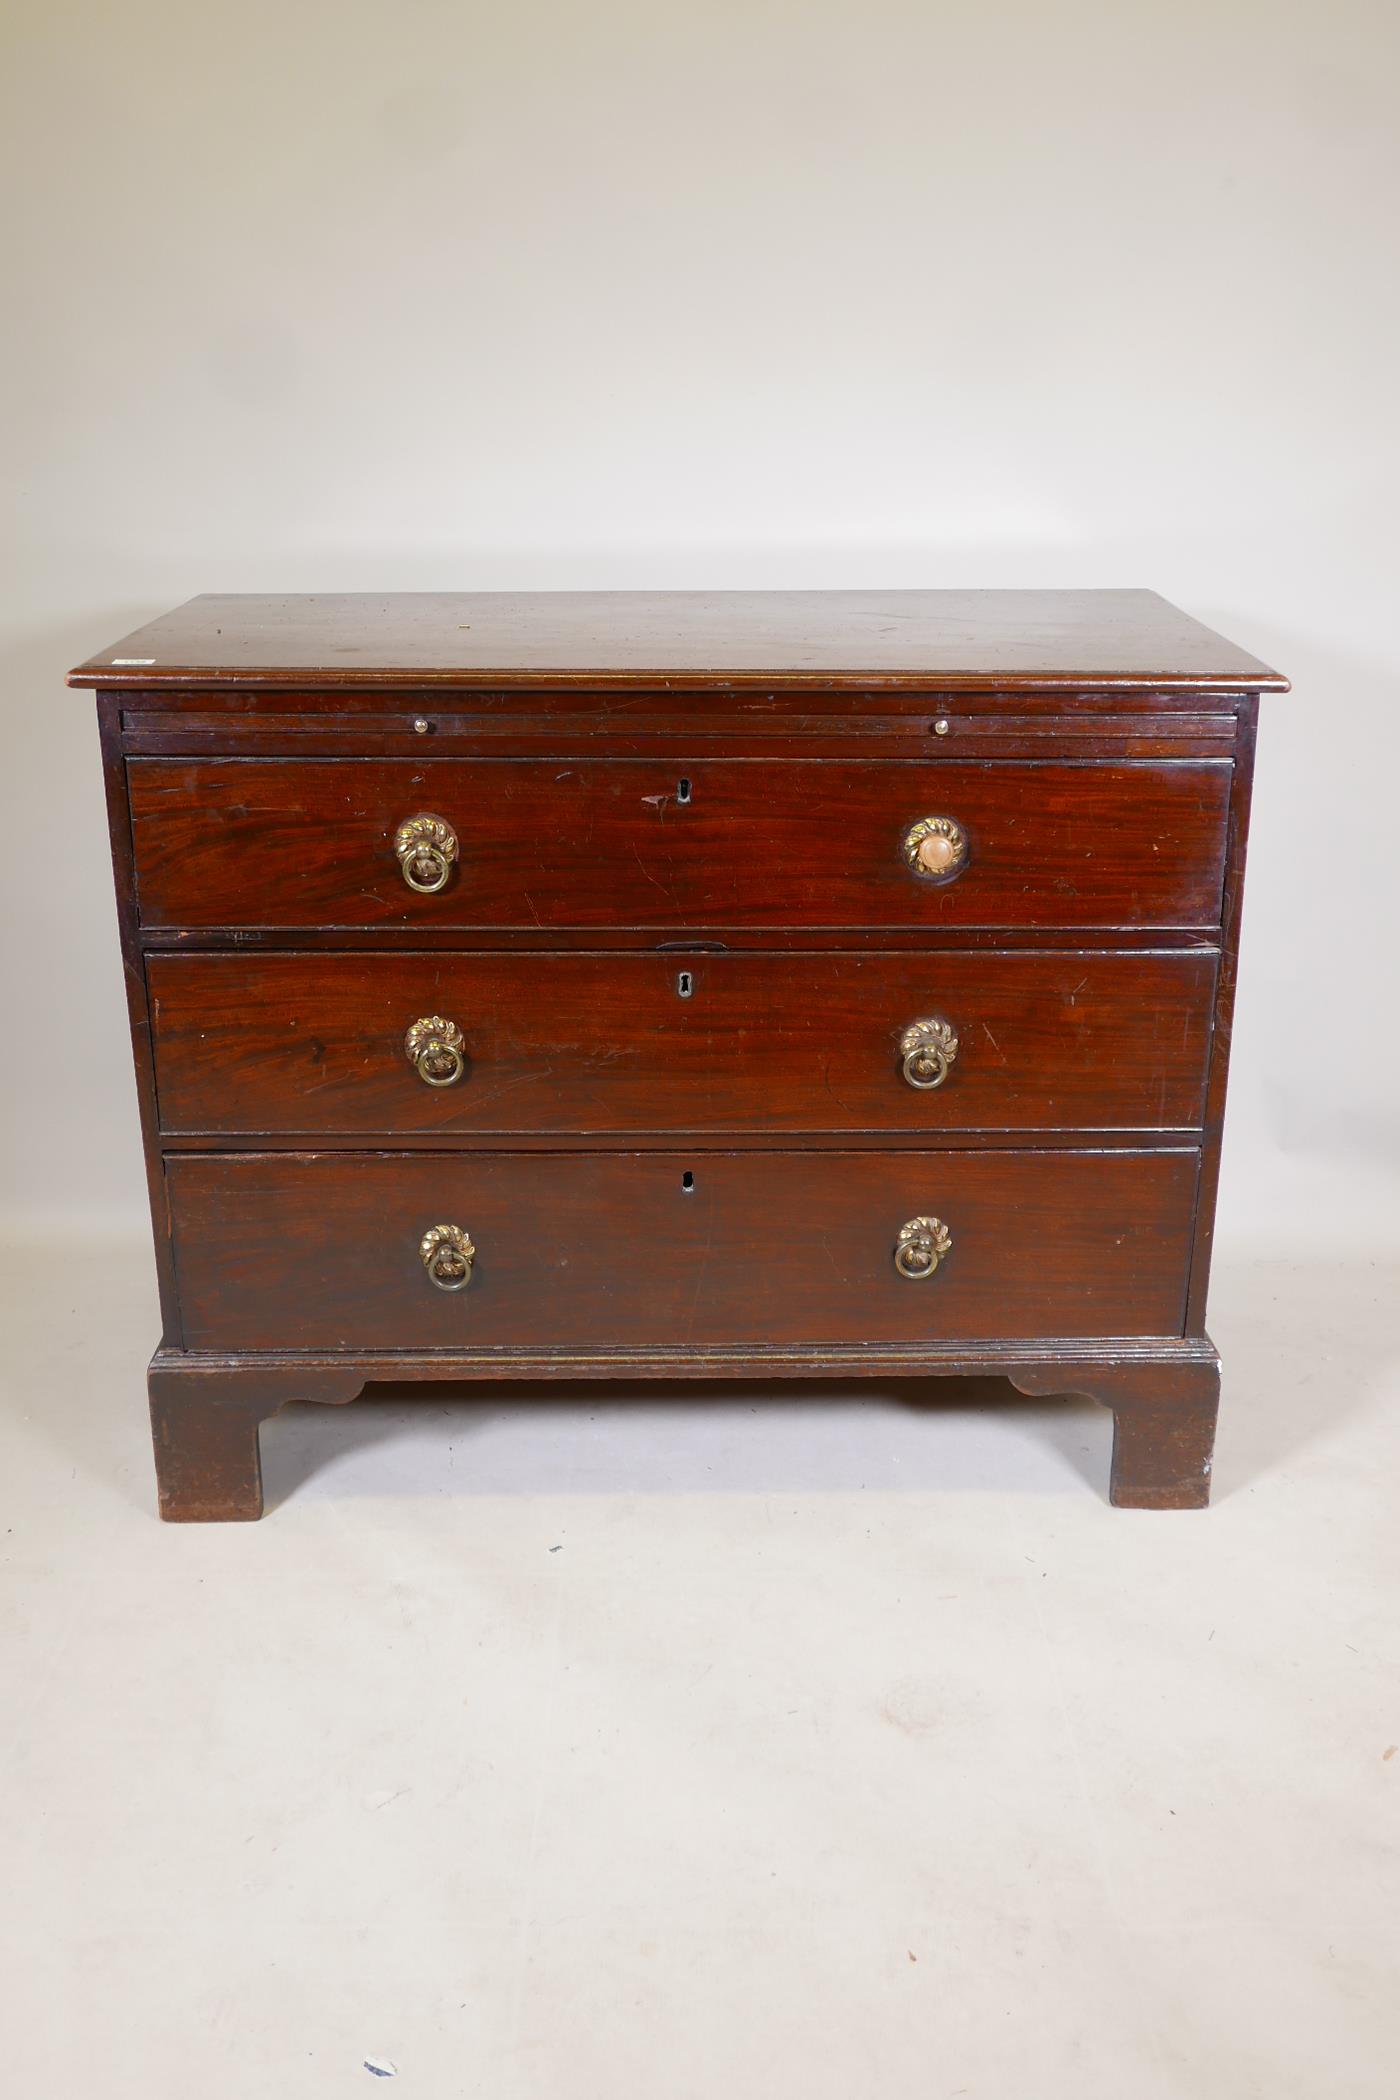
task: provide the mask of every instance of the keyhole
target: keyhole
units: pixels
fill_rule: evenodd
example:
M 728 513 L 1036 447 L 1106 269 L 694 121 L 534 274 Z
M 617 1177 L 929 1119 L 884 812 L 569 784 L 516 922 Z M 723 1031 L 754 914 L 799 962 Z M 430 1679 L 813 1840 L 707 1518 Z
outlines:
M 679 804 L 689 804 L 692 794 L 692 783 L 688 777 L 683 777 L 678 781 L 677 800 Z
M 683 999 L 689 999 L 693 992 L 693 978 L 691 972 L 682 970 L 678 975 L 677 982 L 677 992 L 679 997 Z
M 682 1192 L 688 1194 L 694 1192 L 695 1184 L 695 1177 L 692 1170 L 684 1170 L 681 1179 Z

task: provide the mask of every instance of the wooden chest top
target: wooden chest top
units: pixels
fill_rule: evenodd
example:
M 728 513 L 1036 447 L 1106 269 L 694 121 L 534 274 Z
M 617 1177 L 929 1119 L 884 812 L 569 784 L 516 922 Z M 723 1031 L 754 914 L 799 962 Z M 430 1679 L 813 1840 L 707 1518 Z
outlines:
M 396 687 L 587 686 L 755 687 L 771 683 L 857 690 L 930 686 L 949 691 L 1079 688 L 1215 691 L 1285 690 L 1286 679 L 1149 590 L 900 590 L 894 591 L 439 593 L 199 596 L 85 662 L 69 675 L 72 685 L 125 689 L 238 686 Z

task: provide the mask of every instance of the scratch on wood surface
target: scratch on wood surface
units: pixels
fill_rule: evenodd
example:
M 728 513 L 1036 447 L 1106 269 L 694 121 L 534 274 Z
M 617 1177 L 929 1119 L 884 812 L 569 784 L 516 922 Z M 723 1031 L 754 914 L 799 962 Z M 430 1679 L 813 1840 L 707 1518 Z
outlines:
M 669 886 L 661 881 L 646 868 L 634 841 L 632 847 L 633 856 L 639 869 L 648 881 L 662 893 L 674 907 L 675 901 L 674 894 Z

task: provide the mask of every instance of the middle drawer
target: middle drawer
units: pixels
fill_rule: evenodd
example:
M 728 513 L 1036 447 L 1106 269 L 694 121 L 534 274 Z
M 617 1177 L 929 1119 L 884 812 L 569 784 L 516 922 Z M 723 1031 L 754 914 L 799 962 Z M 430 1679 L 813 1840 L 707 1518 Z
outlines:
M 1216 953 L 1209 950 L 1179 951 L 679 954 L 314 952 L 149 954 L 147 964 L 161 1129 L 168 1135 L 458 1136 L 547 1133 L 1195 1129 L 1201 1122 Z

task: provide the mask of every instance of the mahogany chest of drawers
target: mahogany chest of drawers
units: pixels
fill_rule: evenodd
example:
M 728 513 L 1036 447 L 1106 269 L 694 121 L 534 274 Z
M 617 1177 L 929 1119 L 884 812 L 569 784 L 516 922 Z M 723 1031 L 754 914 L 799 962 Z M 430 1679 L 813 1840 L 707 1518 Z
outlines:
M 1207 1501 L 1219 1371 L 1203 1320 L 1225 1092 L 1257 699 L 1286 681 L 1150 593 L 1109 591 L 201 597 L 78 668 L 69 682 L 96 688 L 165 1327 L 148 1376 L 162 1514 L 190 1520 L 260 1515 L 258 1422 L 290 1399 L 348 1402 L 371 1380 L 1002 1373 L 1023 1394 L 1092 1394 L 1114 1411 L 1112 1500 L 1152 1508 Z

